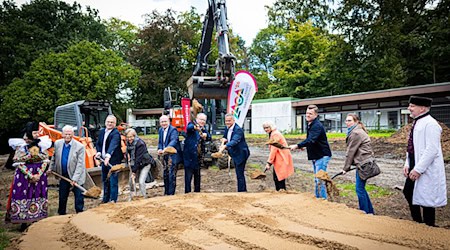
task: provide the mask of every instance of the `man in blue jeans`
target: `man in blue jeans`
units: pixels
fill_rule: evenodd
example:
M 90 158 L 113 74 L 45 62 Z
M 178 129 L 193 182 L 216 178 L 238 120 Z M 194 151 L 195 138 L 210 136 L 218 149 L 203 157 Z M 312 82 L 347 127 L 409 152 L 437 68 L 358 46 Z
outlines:
M 112 173 L 108 179 L 107 177 L 108 173 L 111 168 L 110 168 L 109 164 L 113 166 L 121 163 L 123 158 L 123 154 L 121 148 L 121 137 L 119 132 L 116 127 L 117 120 L 114 115 L 108 115 L 105 121 L 105 128 L 100 131 L 98 139 L 96 144 L 96 148 L 97 152 L 96 157 L 101 157 L 105 160 L 101 165 L 102 169 L 103 195 L 103 203 L 113 202 L 117 202 L 118 196 L 118 177 L 119 173 Z
M 308 105 L 306 112 L 306 119 L 308 123 L 307 130 L 307 138 L 303 141 L 295 145 L 290 146 L 291 150 L 301 149 L 303 150 L 306 146 L 307 150 L 308 160 L 311 160 L 312 162 L 314 174 L 321 170 L 326 171 L 328 163 L 332 156 L 329 144 L 327 138 L 325 130 L 318 118 L 318 107 L 315 105 Z M 322 182 L 319 189 L 319 184 L 320 180 L 317 178 L 315 178 L 315 193 L 317 198 L 327 198 L 326 187 L 324 182 Z

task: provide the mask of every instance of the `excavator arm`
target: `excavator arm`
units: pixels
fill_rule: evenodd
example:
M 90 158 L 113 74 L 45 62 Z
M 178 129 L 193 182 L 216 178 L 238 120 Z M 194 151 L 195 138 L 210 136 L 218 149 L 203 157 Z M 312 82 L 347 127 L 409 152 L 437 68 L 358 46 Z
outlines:
M 228 90 L 230 83 L 234 80 L 236 58 L 230 51 L 228 32 L 226 0 L 208 0 L 209 4 L 203 25 L 201 41 L 198 51 L 195 65 L 192 76 L 187 82 L 190 98 L 207 99 L 226 99 L 228 94 Z M 216 38 L 219 55 L 214 65 L 208 65 L 208 57 L 211 52 L 211 45 L 214 26 L 216 30 Z M 215 66 L 215 76 L 208 76 L 208 69 Z

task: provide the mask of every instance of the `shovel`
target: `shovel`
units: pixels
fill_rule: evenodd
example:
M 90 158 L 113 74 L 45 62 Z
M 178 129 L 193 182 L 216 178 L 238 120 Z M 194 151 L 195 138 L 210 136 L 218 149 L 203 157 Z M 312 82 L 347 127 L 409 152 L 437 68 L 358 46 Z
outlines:
M 75 182 L 74 185 L 77 188 L 81 190 L 83 195 L 89 198 L 93 198 L 95 199 L 100 197 L 101 189 L 96 186 L 93 187 L 88 190 L 87 190 L 83 187 Z M 56 172 L 52 171 L 51 173 L 56 176 L 70 183 L 72 183 L 72 180 L 59 174 Z
M 130 189 L 130 194 L 129 201 L 131 201 L 133 196 L 137 196 L 136 185 L 135 179 L 132 175 L 133 173 L 131 167 L 129 159 L 127 163 L 129 170 L 129 177 L 131 180 L 133 186 L 134 192 L 133 194 Z
M 338 176 L 343 175 L 343 172 L 342 171 L 332 176 L 331 179 L 333 179 L 337 177 Z M 352 168 L 348 171 L 346 172 L 349 172 L 353 170 L 357 168 Z
M 110 167 L 110 169 L 107 176 L 107 180 L 108 180 L 111 174 L 115 172 L 117 172 L 125 168 L 123 165 L 124 164 L 118 164 L 113 166 L 109 163 L 108 162 L 108 167 Z M 101 157 L 97 157 L 96 159 L 102 162 L 103 163 L 104 163 L 104 159 Z

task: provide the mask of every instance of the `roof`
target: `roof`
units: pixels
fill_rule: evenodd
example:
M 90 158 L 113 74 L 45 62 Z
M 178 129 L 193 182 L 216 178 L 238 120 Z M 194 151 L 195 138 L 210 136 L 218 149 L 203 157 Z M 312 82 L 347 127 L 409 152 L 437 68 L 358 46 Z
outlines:
M 252 104 L 266 103 L 277 102 L 289 101 L 291 102 L 296 101 L 300 101 L 301 99 L 290 97 L 281 97 L 279 98 L 260 99 L 254 100 L 253 99 Z
M 137 115 L 161 115 L 163 113 L 164 109 L 162 108 L 153 108 L 149 109 L 132 109 L 132 114 Z
M 400 97 L 405 96 L 418 95 L 422 95 L 436 93 L 441 93 L 450 92 L 450 82 L 443 82 L 445 83 L 429 84 L 425 85 L 413 86 L 391 89 L 357 93 L 341 95 L 318 97 L 316 98 L 304 99 L 297 101 L 293 101 L 292 106 L 297 107 L 305 106 L 313 104 L 318 105 L 349 102 L 356 101 L 365 101 L 382 99 Z

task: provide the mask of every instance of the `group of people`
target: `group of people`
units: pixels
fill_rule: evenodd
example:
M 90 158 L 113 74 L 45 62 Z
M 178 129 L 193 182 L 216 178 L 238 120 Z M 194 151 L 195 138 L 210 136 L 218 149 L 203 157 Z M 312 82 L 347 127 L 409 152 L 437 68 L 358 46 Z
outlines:
M 84 184 L 86 176 L 85 161 L 85 147 L 79 142 L 73 139 L 74 127 L 67 125 L 62 130 L 62 138 L 54 143 L 54 156 L 50 161 L 46 152 L 52 146 L 47 141 L 38 137 L 37 123 L 29 123 L 24 131 L 23 141 L 16 141 L 9 144 L 16 149 L 13 163 L 16 168 L 7 207 L 6 221 L 16 223 L 28 223 L 47 217 L 47 174 L 52 171 L 63 177 L 59 183 L 59 201 L 58 214 L 65 215 L 69 192 L 74 192 L 76 213 L 82 212 L 84 208 L 83 195 L 79 189 L 72 186 Z M 431 226 L 435 226 L 435 208 L 445 206 L 447 202 L 447 194 L 444 164 L 440 140 L 442 129 L 438 123 L 429 113 L 432 99 L 424 97 L 412 96 L 409 101 L 409 110 L 413 119 L 413 124 L 409 137 L 405 163 L 403 171 L 406 179 L 403 191 L 410 208 L 413 220 Z M 163 161 L 164 195 L 175 195 L 177 166 L 180 162 L 184 163 L 185 194 L 191 192 L 192 179 L 194 179 L 194 192 L 201 192 L 201 168 L 205 151 L 205 143 L 211 140 L 211 136 L 205 127 L 207 116 L 200 112 L 195 119 L 188 124 L 186 132 L 183 152 L 180 144 L 178 130 L 172 126 L 167 115 L 160 116 L 159 123 L 157 155 Z M 139 188 L 142 196 L 147 197 L 145 183 L 154 161 L 150 154 L 144 141 L 139 137 L 134 129 L 127 129 L 125 133 L 127 146 L 125 154 L 121 149 L 121 136 L 116 128 L 117 118 L 110 114 L 105 121 L 105 128 L 101 130 L 96 145 L 97 153 L 96 158 L 101 160 L 103 188 L 103 203 L 118 201 L 118 173 L 109 173 L 112 166 L 122 163 L 124 157 L 131 170 L 130 182 L 138 176 Z M 277 191 L 286 189 L 285 180 L 294 173 L 293 161 L 291 151 L 307 149 L 307 159 L 311 161 L 314 174 L 321 170 L 325 171 L 332 156 L 325 129 L 319 119 L 319 108 L 315 105 L 309 105 L 306 110 L 307 132 L 306 139 L 297 144 L 288 146 L 285 138 L 271 121 L 262 124 L 271 141 L 283 147 L 269 146 L 270 152 L 265 167 L 266 171 L 273 168 L 273 179 Z M 366 179 L 360 177 L 361 165 L 375 160 L 367 131 L 357 114 L 347 114 L 345 121 L 347 128 L 346 144 L 347 143 L 346 157 L 342 172 L 344 174 L 352 170 L 351 166 L 356 166 L 356 192 L 359 202 L 359 208 L 368 214 L 374 214 L 374 209 L 366 189 Z M 242 128 L 236 123 L 233 114 L 226 114 L 225 119 L 226 126 L 219 151 L 227 150 L 235 165 L 238 192 L 247 192 L 245 168 L 250 153 Z M 325 183 L 315 177 L 315 197 L 327 199 Z M 166 153 L 168 147 L 174 148 L 176 152 Z
M 410 96 L 408 109 L 413 123 L 409 136 L 406 152 L 406 159 L 403 169 L 403 173 L 406 178 L 403 192 L 410 208 L 411 215 L 414 221 L 435 227 L 435 208 L 445 206 L 447 202 L 447 192 L 445 170 L 441 144 L 441 137 L 442 129 L 438 122 L 429 114 L 432 102 L 431 98 L 416 96 Z M 346 116 L 345 123 L 347 127 L 346 145 L 347 143 L 346 157 L 342 172 L 344 174 L 352 170 L 351 166 L 355 166 L 356 172 L 355 178 L 356 182 L 355 188 L 359 203 L 359 209 L 368 214 L 374 214 L 374 209 L 366 189 L 366 180 L 361 177 L 362 166 L 368 162 L 374 162 L 374 156 L 367 130 L 357 115 L 351 113 Z M 326 171 L 328 163 L 332 155 L 323 126 L 318 119 L 318 107 L 314 105 L 309 105 L 306 112 L 307 128 L 307 138 L 296 145 L 290 145 L 291 150 L 307 148 L 308 159 L 312 162 L 314 174 L 321 170 Z M 323 182 L 315 178 L 316 187 L 315 191 L 316 197 L 326 199 L 326 189 Z

